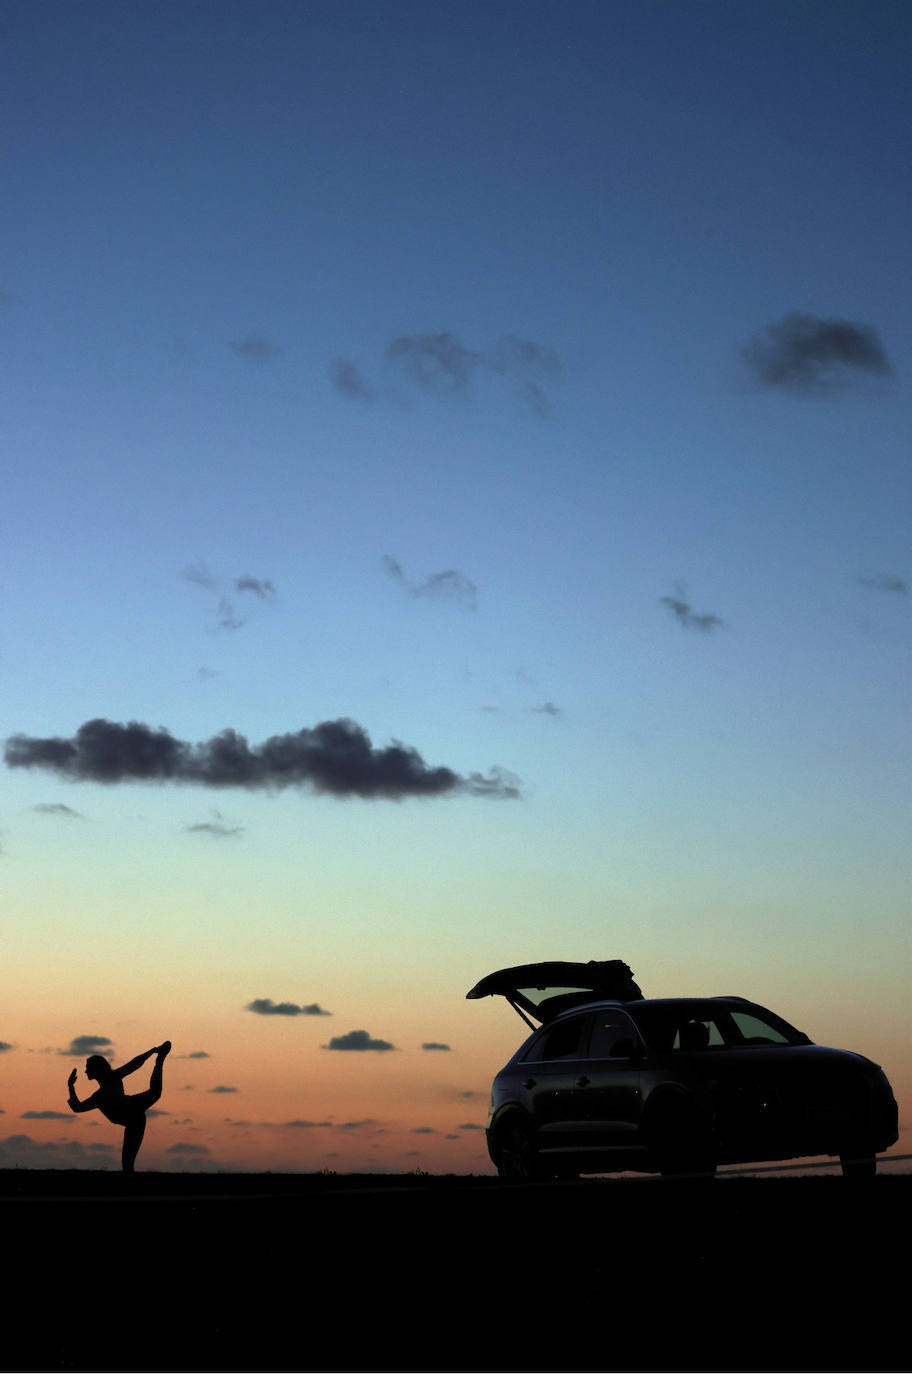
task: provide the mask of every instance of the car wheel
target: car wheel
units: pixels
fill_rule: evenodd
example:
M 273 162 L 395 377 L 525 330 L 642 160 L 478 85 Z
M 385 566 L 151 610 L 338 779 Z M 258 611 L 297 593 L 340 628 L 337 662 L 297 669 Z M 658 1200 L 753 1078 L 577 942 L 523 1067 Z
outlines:
M 847 1178 L 858 1179 L 875 1177 L 876 1171 L 876 1157 L 872 1154 L 867 1153 L 862 1149 L 853 1149 L 844 1153 L 840 1153 L 840 1160 L 842 1175 Z
M 543 1176 L 530 1130 L 523 1123 L 515 1122 L 507 1125 L 498 1136 L 497 1159 L 498 1174 L 502 1179 L 513 1182 L 526 1182 L 538 1180 Z

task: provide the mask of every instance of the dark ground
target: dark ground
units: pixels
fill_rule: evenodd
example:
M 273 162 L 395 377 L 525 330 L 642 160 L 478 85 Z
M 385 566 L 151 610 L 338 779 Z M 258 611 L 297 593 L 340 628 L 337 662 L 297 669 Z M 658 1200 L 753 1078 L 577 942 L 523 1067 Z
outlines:
M 840 1177 L 720 1178 L 714 1181 L 592 1180 L 565 1184 L 510 1186 L 489 1177 L 137 1174 L 130 1187 L 119 1173 L 0 1171 L 5 1267 L 2 1369 L 9 1371 L 343 1371 L 908 1370 L 908 1248 L 912 1218 L 912 1174 L 851 1182 Z

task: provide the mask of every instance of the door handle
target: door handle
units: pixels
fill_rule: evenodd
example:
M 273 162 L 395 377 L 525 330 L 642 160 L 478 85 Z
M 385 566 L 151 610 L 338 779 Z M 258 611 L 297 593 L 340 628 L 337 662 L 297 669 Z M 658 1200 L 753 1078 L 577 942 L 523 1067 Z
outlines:
M 576 1086 L 581 1087 L 585 1087 L 590 1084 L 590 1080 L 587 1076 L 583 1075 L 576 1080 Z
M 529 1078 L 523 1081 L 522 1086 L 527 1089 L 535 1088 L 536 1084 L 536 1080 L 533 1078 Z

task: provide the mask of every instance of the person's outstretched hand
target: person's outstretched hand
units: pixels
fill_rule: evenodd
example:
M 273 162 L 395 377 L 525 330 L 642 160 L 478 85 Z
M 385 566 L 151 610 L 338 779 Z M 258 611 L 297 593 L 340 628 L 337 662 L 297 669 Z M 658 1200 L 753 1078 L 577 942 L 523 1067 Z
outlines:
M 71 1072 L 68 1078 L 67 1082 L 69 1087 L 73 1087 L 76 1081 L 77 1075 L 77 1070 L 74 1068 Z

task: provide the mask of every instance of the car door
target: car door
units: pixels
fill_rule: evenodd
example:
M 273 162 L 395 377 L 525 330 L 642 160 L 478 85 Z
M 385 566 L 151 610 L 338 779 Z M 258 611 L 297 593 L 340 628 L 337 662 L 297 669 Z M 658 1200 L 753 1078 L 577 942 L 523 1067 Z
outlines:
M 630 1017 L 620 1008 L 604 1008 L 596 1013 L 591 1025 L 587 1056 L 581 1065 L 581 1073 L 575 1083 L 582 1123 L 581 1132 L 590 1146 L 620 1147 L 632 1145 L 637 1134 L 642 1110 L 641 1072 L 644 1050 L 639 1034 Z
M 582 1094 L 579 1081 L 585 1074 L 586 1062 L 583 1057 L 591 1015 L 587 1013 L 562 1018 L 536 1039 L 521 1067 L 521 1084 L 535 1126 L 539 1150 L 571 1148 L 578 1141 L 581 1130 L 585 1130 Z

